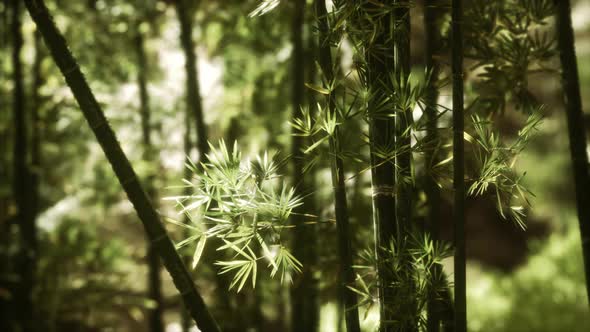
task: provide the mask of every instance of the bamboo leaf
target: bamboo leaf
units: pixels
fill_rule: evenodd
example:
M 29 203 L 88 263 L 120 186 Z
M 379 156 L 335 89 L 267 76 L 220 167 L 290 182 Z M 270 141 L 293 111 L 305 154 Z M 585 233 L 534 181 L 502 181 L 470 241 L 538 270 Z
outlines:
M 201 257 L 205 247 L 207 237 L 203 235 L 200 239 L 198 243 L 193 256 L 192 267 L 194 269 L 195 269 Z
M 323 87 L 319 86 L 309 83 L 305 83 L 305 86 L 321 94 L 325 95 L 329 95 L 331 92 L 331 91 Z

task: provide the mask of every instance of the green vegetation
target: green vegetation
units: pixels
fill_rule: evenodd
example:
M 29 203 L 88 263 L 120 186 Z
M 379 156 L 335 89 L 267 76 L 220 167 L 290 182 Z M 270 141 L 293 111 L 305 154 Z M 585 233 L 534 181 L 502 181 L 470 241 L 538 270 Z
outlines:
M 588 144 L 589 116 L 583 107 L 590 72 L 588 6 L 584 1 L 530 0 L 415 1 L 395 0 L 222 0 L 200 1 L 175 0 L 6 0 L 0 2 L 0 172 L 0 331 L 345 331 L 416 332 L 463 331 L 587 331 L 590 327 L 588 240 L 590 223 Z

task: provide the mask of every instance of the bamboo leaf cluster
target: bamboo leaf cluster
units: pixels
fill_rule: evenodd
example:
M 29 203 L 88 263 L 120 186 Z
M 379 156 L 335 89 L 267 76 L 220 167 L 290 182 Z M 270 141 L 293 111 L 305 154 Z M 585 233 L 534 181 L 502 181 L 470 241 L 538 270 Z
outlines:
M 479 172 L 466 193 L 469 195 L 478 196 L 483 195 L 491 190 L 495 194 L 498 210 L 503 218 L 510 217 L 521 229 L 526 229 L 525 216 L 525 209 L 531 205 L 529 199 L 533 194 L 523 183 L 523 179 L 526 173 L 518 174 L 514 168 L 517 159 L 526 146 L 528 142 L 541 123 L 542 118 L 539 112 L 535 112 L 528 117 L 524 126 L 519 131 L 515 140 L 511 144 L 507 145 L 501 140 L 498 132 L 494 130 L 492 121 L 484 119 L 477 115 L 473 115 L 471 122 L 473 126 L 475 137 L 465 132 L 465 139 L 473 144 L 474 158 L 477 164 L 476 168 Z
M 536 109 L 539 103 L 536 97 L 530 92 L 528 84 L 530 75 L 542 72 L 552 71 L 547 62 L 556 56 L 555 41 L 548 23 L 554 12 L 553 4 L 548 0 L 504 1 L 486 1 L 478 0 L 470 3 L 466 8 L 465 16 L 472 19 L 466 20 L 465 38 L 466 48 L 465 56 L 473 62 L 471 69 L 477 76 L 474 86 L 477 97 L 476 103 L 478 111 L 489 113 L 504 112 L 508 106 L 513 105 L 516 109 L 529 113 Z
M 294 208 L 302 204 L 302 198 L 295 195 L 295 189 L 284 184 L 277 172 L 285 160 L 265 153 L 252 161 L 243 159 L 236 141 L 230 152 L 222 139 L 218 146 L 211 145 L 207 160 L 198 167 L 190 162 L 187 166 L 193 174 L 193 179 L 184 179 L 185 187 L 189 189 L 190 194 L 165 198 L 177 202 L 179 213 L 187 216 L 190 223 L 183 223 L 173 220 L 168 220 L 179 226 L 189 229 L 193 234 L 177 243 L 178 248 L 197 242 L 192 265 L 196 268 L 208 238 L 219 238 L 221 244 L 216 250 L 225 252 L 227 259 L 214 263 L 221 268 L 219 274 L 233 274 L 230 289 L 236 288 L 238 293 L 250 278 L 252 287 L 255 287 L 259 261 L 265 261 L 270 269 L 271 278 L 279 273 L 282 282 L 293 272 L 301 272 L 301 264 L 290 252 L 281 238 L 283 230 L 291 227 L 288 222 Z
M 492 193 L 495 197 L 496 205 L 502 217 L 513 220 L 521 228 L 526 229 L 526 212 L 530 204 L 530 198 L 533 194 L 523 185 L 523 178 L 526 173 L 519 174 L 515 167 L 517 158 L 524 149 L 533 134 L 539 127 L 544 109 L 537 97 L 530 91 L 529 82 L 531 76 L 544 72 L 552 72 L 549 62 L 556 54 L 554 39 L 548 26 L 549 20 L 554 13 L 553 3 L 546 0 L 529 0 L 525 1 L 475 1 L 466 6 L 465 17 L 479 19 L 468 19 L 465 31 L 466 57 L 471 63 L 471 74 L 474 78 L 469 81 L 473 90 L 471 103 L 466 109 L 470 111 L 470 122 L 465 133 L 465 140 L 470 142 L 473 153 L 474 164 L 471 184 L 467 194 L 477 196 Z M 520 112 L 526 116 L 512 143 L 507 143 L 506 135 L 500 133 L 497 123 L 509 108 Z
M 387 327 L 395 329 L 411 324 L 421 330 L 427 328 L 427 305 L 429 297 L 433 292 L 439 298 L 449 286 L 448 281 L 442 271 L 442 263 L 444 259 L 452 256 L 452 249 L 448 243 L 433 240 L 429 234 L 421 232 L 415 232 L 399 240 L 393 239 L 389 242 L 388 246 L 380 248 L 386 255 L 380 269 L 386 269 L 389 274 L 394 276 L 393 281 L 386 286 L 393 290 L 397 296 L 394 302 L 388 303 L 387 310 L 391 311 L 402 320 L 384 322 Z M 362 297 L 357 306 L 365 306 L 369 308 L 378 303 L 378 299 L 373 290 L 377 288 L 379 282 L 375 268 L 378 264 L 375 253 L 371 250 L 367 249 L 360 255 L 364 264 L 355 266 L 357 273 L 356 285 L 349 288 Z M 412 265 L 411 271 L 404 263 L 409 261 Z M 407 303 L 415 303 L 411 306 Z

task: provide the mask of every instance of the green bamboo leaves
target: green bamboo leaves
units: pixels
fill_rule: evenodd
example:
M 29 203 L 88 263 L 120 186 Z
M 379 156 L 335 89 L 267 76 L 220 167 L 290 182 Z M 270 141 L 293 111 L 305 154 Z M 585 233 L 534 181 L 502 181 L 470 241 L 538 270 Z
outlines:
M 497 1 L 478 0 L 470 3 L 466 6 L 465 16 L 473 19 L 466 20 L 465 39 L 466 45 L 465 56 L 475 62 L 473 69 L 480 69 L 477 82 L 473 85 L 478 95 L 477 108 L 488 113 L 504 112 L 507 108 L 513 105 L 518 109 L 527 112 L 538 107 L 538 102 L 532 93 L 528 89 L 528 75 L 539 72 L 550 71 L 547 61 L 553 58 L 555 54 L 555 39 L 548 28 L 548 20 L 553 14 L 553 5 L 547 0 L 509 1 L 505 3 Z
M 553 5 L 548 0 L 524 1 L 508 1 L 507 5 L 499 2 L 478 0 L 468 4 L 465 11 L 465 17 L 479 17 L 477 20 L 466 19 L 465 40 L 465 56 L 475 62 L 473 68 L 480 71 L 471 84 L 477 96 L 466 109 L 473 113 L 471 117 L 471 126 L 464 135 L 466 140 L 471 143 L 476 166 L 467 194 L 476 196 L 490 194 L 494 196 L 499 211 L 502 217 L 513 220 L 522 229 L 526 228 L 526 210 L 530 206 L 529 197 L 533 195 L 522 185 L 524 174 L 518 174 L 515 169 L 516 159 L 540 124 L 543 108 L 537 99 L 529 90 L 528 83 L 530 74 L 551 71 L 546 63 L 555 55 L 554 39 L 547 28 L 547 23 L 553 12 Z M 494 120 L 510 109 L 514 109 L 527 115 L 527 119 L 517 134 L 514 142 L 507 144 L 495 127 Z
M 185 185 L 191 191 L 190 195 L 169 197 L 166 199 L 178 202 L 179 214 L 185 214 L 193 224 L 187 224 L 171 220 L 174 224 L 187 228 L 194 234 L 178 243 L 177 248 L 197 242 L 192 265 L 196 267 L 207 242 L 207 238 L 216 237 L 223 241 L 216 250 L 226 252 L 228 259 L 216 262 L 220 269 L 221 274 L 234 274 L 229 289 L 237 288 L 238 293 L 246 284 L 247 280 L 251 279 L 252 287 L 255 287 L 259 260 L 265 260 L 271 268 L 271 278 L 280 272 L 282 282 L 292 271 L 301 272 L 301 264 L 282 243 L 281 234 L 284 229 L 290 227 L 287 222 L 294 208 L 301 205 L 301 198 L 297 197 L 293 188 L 286 187 L 277 172 L 285 160 L 270 156 L 266 153 L 262 156 L 257 156 L 254 161 L 243 161 L 236 142 L 230 152 L 222 140 L 218 146 L 210 145 L 210 152 L 207 156 L 208 163 L 201 163 L 202 172 L 195 164 L 186 165 L 195 176 L 192 180 L 184 179 Z
M 510 144 L 504 144 L 499 135 L 493 128 L 493 121 L 485 120 L 476 114 L 472 118 L 475 137 L 465 132 L 464 138 L 472 144 L 478 172 L 479 172 L 466 193 L 475 196 L 483 195 L 490 190 L 495 193 L 498 210 L 503 218 L 510 217 L 522 230 L 526 229 L 525 216 L 525 207 L 530 206 L 529 198 L 533 194 L 521 183 L 525 173 L 518 175 L 514 168 L 517 158 L 524 149 L 530 139 L 541 123 L 542 118 L 539 110 L 528 117 L 526 123 L 519 131 L 515 140 Z
M 250 12 L 248 16 L 251 17 L 261 16 L 266 14 L 273 10 L 274 9 L 280 4 L 280 0 L 262 0 L 260 4 L 251 12 Z
M 384 261 L 381 267 L 381 273 L 387 273 L 395 278 L 395 282 L 389 286 L 398 296 L 388 304 L 387 310 L 395 314 L 398 320 L 385 322 L 387 327 L 397 330 L 409 324 L 416 324 L 418 331 L 426 330 L 427 325 L 426 310 L 430 293 L 441 294 L 449 286 L 442 271 L 442 261 L 453 254 L 449 244 L 439 241 L 435 241 L 426 233 L 416 233 L 397 240 L 392 238 L 387 247 L 381 248 Z M 367 249 L 362 256 L 365 265 L 354 266 L 358 271 L 357 276 L 357 286 L 349 288 L 362 297 L 359 306 L 364 305 L 374 306 L 378 301 L 372 290 L 376 288 L 378 284 L 375 267 L 377 262 L 375 253 Z M 412 261 L 412 270 L 408 269 L 406 265 L 408 261 Z M 415 306 L 408 306 L 407 303 L 415 303 Z

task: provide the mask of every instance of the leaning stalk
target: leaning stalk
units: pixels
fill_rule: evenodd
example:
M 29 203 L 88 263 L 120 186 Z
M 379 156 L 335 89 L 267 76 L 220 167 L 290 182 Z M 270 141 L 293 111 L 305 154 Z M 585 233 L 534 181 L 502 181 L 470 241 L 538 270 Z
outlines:
M 49 49 L 56 64 L 62 73 L 88 123 L 95 135 L 124 190 L 143 224 L 152 246 L 157 250 L 171 276 L 174 283 L 197 325 L 203 331 L 219 332 L 216 322 L 210 314 L 201 296 L 197 290 L 191 278 L 150 201 L 142 187 L 129 161 L 120 146 L 114 133 L 93 93 L 90 89 L 75 59 L 67 47 L 66 41 L 51 17 L 43 0 L 25 0 L 28 11 L 41 33 L 45 42 Z

